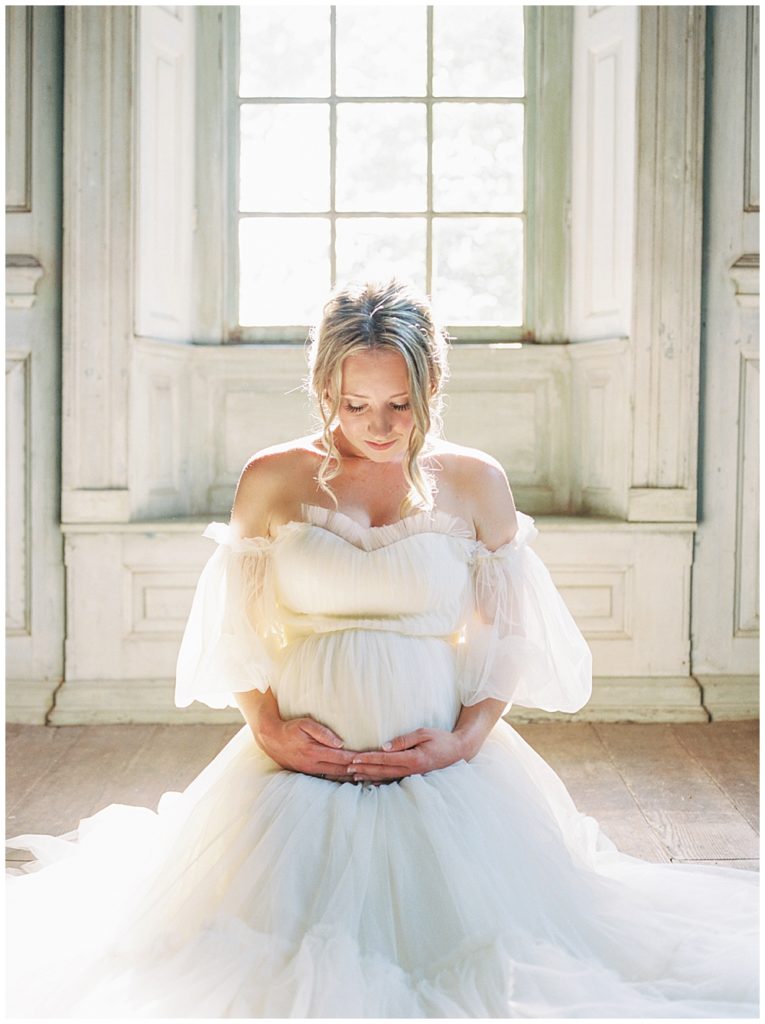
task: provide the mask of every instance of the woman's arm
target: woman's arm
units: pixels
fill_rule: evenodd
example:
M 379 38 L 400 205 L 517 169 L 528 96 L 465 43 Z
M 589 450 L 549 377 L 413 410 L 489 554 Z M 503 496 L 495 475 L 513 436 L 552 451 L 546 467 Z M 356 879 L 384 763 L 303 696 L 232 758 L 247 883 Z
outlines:
M 347 768 L 355 753 L 343 749 L 343 741 L 328 728 L 307 717 L 285 720 L 281 718 L 275 696 L 269 691 L 251 691 L 233 694 L 237 703 L 259 747 L 282 768 L 305 774 L 321 776 L 339 781 L 348 781 Z
M 343 749 L 343 740 L 326 727 L 307 717 L 285 720 L 281 718 L 275 696 L 271 690 L 264 692 L 255 690 L 233 694 L 257 743 L 268 756 L 284 769 L 348 782 L 346 769 L 355 752 Z M 289 496 L 284 493 L 296 476 L 293 467 L 287 465 L 291 452 L 280 451 L 256 456 L 245 466 L 238 484 L 230 521 L 241 537 L 267 536 L 273 517 L 280 519 L 280 503 L 289 504 Z

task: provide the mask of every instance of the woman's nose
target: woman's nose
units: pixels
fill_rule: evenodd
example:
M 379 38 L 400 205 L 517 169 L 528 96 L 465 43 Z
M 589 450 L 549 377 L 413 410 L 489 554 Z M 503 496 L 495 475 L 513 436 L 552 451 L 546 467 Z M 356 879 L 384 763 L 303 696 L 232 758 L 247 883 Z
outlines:
M 373 415 L 370 421 L 370 431 L 374 437 L 380 440 L 384 439 L 390 432 L 391 428 L 391 423 L 389 415 L 385 412 L 380 412 Z

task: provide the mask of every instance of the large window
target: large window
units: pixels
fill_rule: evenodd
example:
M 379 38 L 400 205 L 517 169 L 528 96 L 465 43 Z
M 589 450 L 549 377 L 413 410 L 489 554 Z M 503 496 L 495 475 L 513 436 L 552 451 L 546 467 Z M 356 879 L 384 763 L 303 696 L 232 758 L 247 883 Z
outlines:
M 235 199 L 230 244 L 238 289 L 229 322 L 237 323 L 236 336 L 244 339 L 301 338 L 334 283 L 397 273 L 432 294 L 440 317 L 461 337 L 517 337 L 528 330 L 534 195 L 529 153 L 532 142 L 529 78 L 533 9 L 516 6 L 366 6 L 282 7 L 243 6 L 239 12 L 238 42 L 230 76 L 236 96 L 237 142 L 232 178 Z

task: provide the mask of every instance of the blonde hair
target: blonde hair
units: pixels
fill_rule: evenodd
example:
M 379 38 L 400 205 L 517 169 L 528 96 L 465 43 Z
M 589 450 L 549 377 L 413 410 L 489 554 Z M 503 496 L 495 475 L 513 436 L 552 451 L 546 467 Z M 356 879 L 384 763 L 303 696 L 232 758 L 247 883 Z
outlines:
M 426 452 L 430 439 L 441 435 L 442 389 L 448 375 L 447 353 L 448 337 L 435 323 L 429 302 L 404 283 L 394 279 L 384 284 L 370 283 L 349 286 L 334 292 L 324 307 L 322 319 L 310 334 L 308 388 L 317 400 L 323 428 L 322 437 L 326 453 L 317 475 L 318 486 L 338 504 L 329 482 L 340 473 L 342 458 L 335 445 L 332 433 L 340 405 L 343 361 L 350 355 L 369 350 L 389 350 L 399 353 L 405 361 L 409 380 L 409 398 L 414 423 L 403 467 L 409 490 L 402 504 L 401 515 L 414 508 L 431 508 L 433 504 L 433 480 L 420 463 L 420 455 Z

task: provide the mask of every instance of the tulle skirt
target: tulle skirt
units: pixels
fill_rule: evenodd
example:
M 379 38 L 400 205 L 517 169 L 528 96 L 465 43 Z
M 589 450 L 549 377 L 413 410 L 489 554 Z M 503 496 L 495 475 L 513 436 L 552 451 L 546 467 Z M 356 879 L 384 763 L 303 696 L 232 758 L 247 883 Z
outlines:
M 558 777 L 509 725 L 500 721 L 475 760 L 380 787 L 328 781 L 281 770 L 259 750 L 244 727 L 184 792 L 164 794 L 157 813 L 116 804 L 81 823 L 78 836 L 17 838 L 12 845 L 31 849 L 44 869 L 8 879 L 8 1013 L 15 1017 L 757 1017 L 757 877 L 723 868 L 649 864 L 618 853 L 593 820 L 578 813 Z

